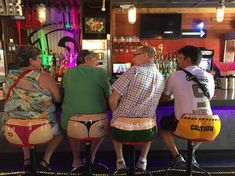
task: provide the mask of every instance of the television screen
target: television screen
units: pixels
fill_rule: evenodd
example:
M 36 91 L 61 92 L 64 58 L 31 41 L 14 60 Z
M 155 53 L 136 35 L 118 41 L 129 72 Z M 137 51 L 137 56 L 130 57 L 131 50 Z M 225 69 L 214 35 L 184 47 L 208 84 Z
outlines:
M 200 68 L 206 71 L 210 71 L 212 66 L 212 58 L 202 58 L 200 63 L 199 66 Z
M 181 28 L 182 14 L 178 14 L 174 13 L 176 14 L 141 14 L 140 17 L 140 38 L 153 38 L 157 39 L 168 38 L 180 38 L 181 36 Z
M 113 73 L 116 74 L 120 74 L 125 72 L 131 67 L 131 63 L 113 63 Z

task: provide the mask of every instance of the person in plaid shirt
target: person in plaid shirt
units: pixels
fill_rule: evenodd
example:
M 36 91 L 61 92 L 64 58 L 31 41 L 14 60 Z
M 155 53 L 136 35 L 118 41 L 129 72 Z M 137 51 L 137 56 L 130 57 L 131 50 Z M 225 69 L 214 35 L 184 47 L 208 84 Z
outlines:
M 133 53 L 133 57 L 132 62 L 134 65 L 123 74 L 118 80 L 116 80 L 112 87 L 112 94 L 109 99 L 109 104 L 111 109 L 113 113 L 113 117 L 111 122 L 112 130 L 112 135 L 114 139 L 116 138 L 113 136 L 116 129 L 114 127 L 118 119 L 123 118 L 149 118 L 153 120 L 155 124 L 156 111 L 161 95 L 163 91 L 165 82 L 163 77 L 156 67 L 154 63 L 155 52 L 153 48 L 148 46 L 142 46 Z M 147 141 L 145 138 L 145 135 L 141 135 L 142 139 L 138 134 L 138 141 L 145 141 L 142 147 L 141 154 L 139 160 L 136 167 L 146 171 L 147 161 L 147 156 L 151 143 L 151 139 Z M 122 144 L 116 140 L 113 140 L 114 147 L 116 152 L 117 159 L 116 164 L 116 170 L 126 168 L 122 150 Z M 137 124 L 135 129 L 133 131 L 139 130 L 143 126 L 145 122 Z M 124 123 L 122 124 L 127 128 L 132 128 L 134 124 L 132 125 L 127 125 Z M 156 134 L 156 125 L 153 126 L 155 127 L 154 133 Z M 120 134 L 125 138 L 127 136 L 124 134 Z

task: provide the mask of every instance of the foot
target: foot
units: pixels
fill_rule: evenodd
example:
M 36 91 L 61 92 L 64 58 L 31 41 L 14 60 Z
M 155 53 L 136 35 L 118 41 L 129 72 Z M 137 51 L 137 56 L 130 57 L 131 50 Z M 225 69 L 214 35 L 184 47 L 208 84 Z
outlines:
M 72 166 L 73 168 L 77 168 L 85 164 L 79 160 L 73 160 Z
M 182 156 L 183 155 L 177 155 L 172 161 L 172 167 L 178 168 L 185 167 L 186 167 L 186 162 Z
M 24 160 L 24 171 L 27 172 L 27 173 L 31 171 L 31 166 L 30 159 L 28 158 Z
M 125 169 L 126 167 L 126 165 L 124 159 L 120 159 L 122 160 L 117 160 L 116 163 L 116 170 Z
M 79 173 L 83 171 L 85 166 L 84 163 L 83 163 L 79 160 L 73 160 L 71 172 L 70 170 L 70 173 Z
M 199 163 L 197 162 L 195 154 L 193 152 L 192 157 L 192 165 L 196 167 L 199 167 Z M 186 160 L 188 160 L 187 155 L 185 155 Z
M 192 158 L 192 162 L 193 166 L 198 167 L 199 167 L 199 163 L 197 162 L 195 154 L 193 154 Z
M 45 160 L 41 160 L 40 165 L 40 171 L 51 172 L 50 164 L 46 161 Z
M 137 168 L 142 170 L 145 171 L 147 166 L 147 160 L 146 159 L 144 160 L 139 160 L 136 166 Z

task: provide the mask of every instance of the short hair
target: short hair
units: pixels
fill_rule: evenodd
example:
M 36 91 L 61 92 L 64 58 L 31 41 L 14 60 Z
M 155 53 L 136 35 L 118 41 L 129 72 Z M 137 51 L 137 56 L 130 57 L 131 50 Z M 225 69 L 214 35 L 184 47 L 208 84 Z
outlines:
M 156 54 L 155 50 L 151 47 L 149 46 L 143 46 L 139 48 L 140 50 L 147 53 L 149 58 L 154 58 Z
M 30 61 L 29 63 L 30 58 L 34 60 L 36 60 L 38 55 L 40 55 L 40 50 L 35 47 L 31 45 L 23 45 L 18 48 L 17 47 L 16 53 L 17 63 L 19 67 L 26 67 L 30 65 Z
M 92 51 L 86 50 L 82 50 L 79 54 L 77 58 L 77 65 L 79 65 L 85 63 L 85 59 L 88 59 L 93 58 L 98 56 L 98 54 Z
M 197 65 L 199 65 L 201 61 L 202 56 L 201 51 L 202 50 L 198 47 L 193 46 L 189 45 L 188 45 L 184 47 L 179 49 L 178 52 L 179 54 L 183 54 L 185 56 L 190 58 L 192 63 L 192 64 Z

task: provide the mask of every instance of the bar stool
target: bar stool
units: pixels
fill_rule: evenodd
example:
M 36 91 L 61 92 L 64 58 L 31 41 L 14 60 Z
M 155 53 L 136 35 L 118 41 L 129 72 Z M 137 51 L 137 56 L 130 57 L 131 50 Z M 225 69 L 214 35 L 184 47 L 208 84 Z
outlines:
M 214 140 L 216 138 L 220 131 L 221 127 L 221 122 L 218 115 L 202 115 L 188 114 L 184 114 L 180 119 L 179 121 L 176 129 L 172 134 L 177 137 L 188 141 L 187 150 L 187 168 L 186 175 L 188 176 L 192 176 L 192 171 L 193 167 L 192 163 L 193 149 L 193 142 L 210 142 Z M 201 168 L 194 166 L 197 168 L 205 173 L 205 174 L 210 175 L 207 171 Z
M 156 124 L 154 118 L 126 118 L 122 117 L 124 118 L 115 118 L 113 119 L 111 124 L 112 138 L 117 141 L 128 146 L 129 150 L 129 166 L 130 166 L 129 170 L 124 171 L 127 175 L 134 176 L 135 176 L 136 172 L 135 161 L 135 145 L 142 145 L 153 140 L 155 138 L 156 134 L 156 129 L 157 131 Z M 142 175 L 148 175 L 152 176 L 151 175 L 147 170 L 142 173 Z M 119 171 L 116 171 L 113 175 L 119 174 Z
M 21 147 L 31 147 L 30 150 L 30 159 L 31 167 L 29 173 L 27 172 L 21 175 L 26 175 L 31 174 L 29 175 L 36 176 L 37 174 L 36 167 L 35 146 L 41 144 L 47 143 L 49 141 L 53 138 L 52 128 L 47 119 L 35 119 L 15 118 L 10 118 L 5 122 L 4 127 L 4 135 L 8 142 L 14 145 Z
M 109 129 L 109 120 L 107 115 L 105 114 L 90 114 L 88 115 L 77 115 L 71 116 L 69 122 L 68 121 L 67 133 L 68 137 L 72 138 L 72 139 L 85 141 L 85 151 L 86 159 L 85 170 L 81 169 L 82 175 L 87 176 L 91 176 L 93 175 L 91 159 L 91 145 L 92 141 L 105 137 L 108 133 Z M 102 172 L 108 173 L 108 167 L 100 163 L 97 164 L 102 168 Z

